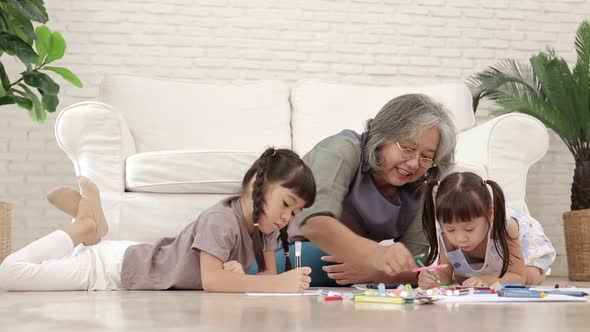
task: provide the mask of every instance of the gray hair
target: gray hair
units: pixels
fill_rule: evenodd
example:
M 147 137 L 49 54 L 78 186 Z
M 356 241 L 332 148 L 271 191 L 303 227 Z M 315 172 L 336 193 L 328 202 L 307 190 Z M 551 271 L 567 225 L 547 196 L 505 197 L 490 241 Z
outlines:
M 424 94 L 406 94 L 390 100 L 378 113 L 374 119 L 369 119 L 366 124 L 363 152 L 365 161 L 370 169 L 377 171 L 381 170 L 381 158 L 379 152 L 379 147 L 386 143 L 409 139 L 414 139 L 433 126 L 437 126 L 440 132 L 440 139 L 434 159 L 437 166 L 428 171 L 428 180 L 438 180 L 449 173 L 454 163 L 454 153 L 456 142 L 456 131 L 449 112 L 443 106 Z

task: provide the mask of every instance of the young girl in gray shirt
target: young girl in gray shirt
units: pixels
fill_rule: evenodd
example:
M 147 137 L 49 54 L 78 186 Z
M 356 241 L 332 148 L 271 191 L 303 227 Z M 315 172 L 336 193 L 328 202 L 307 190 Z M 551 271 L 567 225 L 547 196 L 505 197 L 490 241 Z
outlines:
M 213 292 L 301 292 L 310 286 L 309 267 L 290 269 L 290 260 L 286 259 L 288 271 L 277 275 L 275 252 L 279 235 L 285 246 L 287 242 L 286 226 L 297 213 L 314 202 L 316 193 L 315 181 L 310 170 L 292 150 L 270 148 L 266 150 L 247 172 L 243 180 L 241 194 L 225 199 L 206 210 L 175 237 L 164 238 L 154 244 L 141 244 L 128 241 L 101 241 L 109 229 L 101 207 L 99 190 L 88 178 L 79 177 L 81 195 L 72 188 L 62 187 L 49 194 L 48 199 L 59 208 L 75 217 L 75 221 L 62 230 L 55 231 L 7 257 L 0 266 L 0 288 L 13 291 L 104 290 L 140 290 L 201 289 Z M 254 275 L 243 274 L 248 271 L 255 259 L 261 273 Z

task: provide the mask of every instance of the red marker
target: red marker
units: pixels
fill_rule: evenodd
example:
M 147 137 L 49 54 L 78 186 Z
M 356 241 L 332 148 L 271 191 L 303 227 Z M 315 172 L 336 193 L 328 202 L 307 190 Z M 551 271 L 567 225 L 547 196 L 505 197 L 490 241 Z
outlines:
M 343 300 L 342 296 L 338 295 L 334 295 L 330 296 L 322 296 L 322 300 L 325 301 L 341 301 Z

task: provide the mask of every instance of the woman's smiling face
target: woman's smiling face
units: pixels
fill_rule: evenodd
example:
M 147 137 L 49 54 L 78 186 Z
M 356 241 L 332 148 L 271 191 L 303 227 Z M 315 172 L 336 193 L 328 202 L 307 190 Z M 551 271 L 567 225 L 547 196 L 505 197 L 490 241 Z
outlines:
M 440 140 L 440 132 L 438 127 L 434 126 L 423 131 L 419 136 L 414 139 L 409 139 L 386 143 L 379 148 L 379 152 L 381 160 L 381 170 L 373 174 L 378 184 L 383 185 L 389 184 L 390 185 L 400 187 L 408 183 L 415 182 L 427 173 L 428 168 L 421 166 L 419 158 L 425 158 L 434 159 Z M 404 158 L 401 148 L 414 151 L 417 157 L 409 159 Z

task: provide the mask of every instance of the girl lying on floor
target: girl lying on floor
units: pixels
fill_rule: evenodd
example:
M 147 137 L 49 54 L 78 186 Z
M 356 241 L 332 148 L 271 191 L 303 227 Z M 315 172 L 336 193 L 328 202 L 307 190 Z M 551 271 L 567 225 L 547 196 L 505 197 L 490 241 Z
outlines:
M 86 177 L 79 177 L 80 193 L 69 187 L 58 188 L 48 195 L 49 201 L 65 212 L 75 217 L 75 221 L 64 228 L 37 240 L 6 258 L 0 266 L 0 289 L 16 291 L 105 290 L 139 290 L 202 289 L 213 292 L 301 292 L 309 287 L 311 268 L 290 269 L 290 260 L 286 259 L 287 271 L 277 275 L 275 252 L 279 236 L 288 249 L 286 226 L 297 213 L 314 202 L 316 193 L 315 182 L 311 171 L 292 150 L 270 148 L 266 150 L 247 172 L 243 180 L 241 194 L 224 200 L 206 210 L 175 237 L 163 238 L 155 244 L 143 244 L 126 241 L 100 241 L 108 233 L 108 225 L 102 211 L 99 189 Z M 257 275 L 244 274 L 244 267 L 247 272 L 255 259 L 261 272 Z
M 461 173 L 457 172 L 449 175 L 440 182 L 428 182 L 424 200 L 423 227 L 430 244 L 430 254 L 426 260 L 429 265 L 438 258 L 440 264 L 447 264 L 447 268 L 433 272 L 439 279 L 440 285 L 431 273 L 421 272 L 419 276 L 419 286 L 424 289 L 432 288 L 450 284 L 453 279 L 465 286 L 475 287 L 480 286 L 486 287 L 496 282 L 504 283 L 513 282 L 524 283 L 533 285 L 543 283 L 546 273 L 556 256 L 555 250 L 538 222 L 529 215 L 516 213 L 509 209 L 507 215 L 503 191 L 495 181 L 484 180 L 476 174 L 468 172 Z

